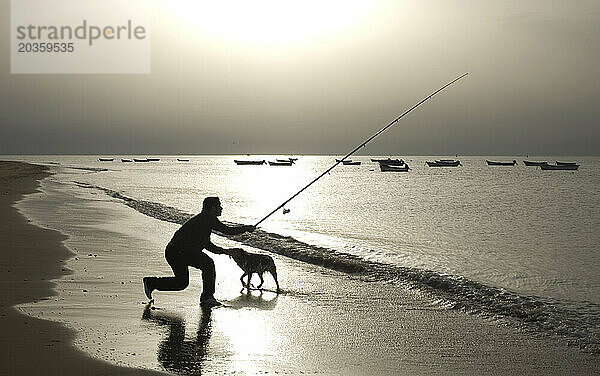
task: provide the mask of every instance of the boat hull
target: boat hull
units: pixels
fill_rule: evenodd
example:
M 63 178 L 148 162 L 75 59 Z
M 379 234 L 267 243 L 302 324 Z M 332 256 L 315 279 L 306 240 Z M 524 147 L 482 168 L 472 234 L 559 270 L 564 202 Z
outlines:
M 396 166 L 384 164 L 380 164 L 380 170 L 383 172 L 408 172 L 410 168 L 406 164 L 400 167 L 401 166 Z
M 381 164 L 393 165 L 397 166 L 401 166 L 405 164 L 404 160 L 400 159 L 393 159 L 390 158 L 386 159 L 371 159 L 372 162 L 375 162 Z
M 253 160 L 235 160 L 233 161 L 237 164 L 235 165 L 261 165 L 265 164 L 265 160 L 259 160 L 261 161 Z
M 543 165 L 539 165 L 542 170 L 576 170 L 580 167 L 579 166 L 578 164 L 558 165 L 554 165 L 547 164 Z
M 490 166 L 512 166 L 517 165 L 516 159 L 511 162 L 495 161 L 486 160 L 487 165 Z
M 293 162 L 291 161 L 270 161 L 268 162 L 269 166 L 292 166 L 293 164 Z
M 525 165 L 526 166 L 540 166 L 544 164 L 547 164 L 547 161 L 528 161 L 524 160 L 523 162 Z
M 461 165 L 460 161 L 444 161 L 438 160 L 436 161 L 426 161 L 426 164 L 430 167 L 456 167 L 460 165 Z

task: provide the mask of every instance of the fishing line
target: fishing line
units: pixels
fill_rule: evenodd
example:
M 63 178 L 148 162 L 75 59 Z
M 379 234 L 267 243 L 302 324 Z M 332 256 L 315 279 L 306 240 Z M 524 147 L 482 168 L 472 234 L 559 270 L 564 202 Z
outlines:
M 372 140 L 378 136 L 405 116 L 438 93 L 468 75 L 468 73 L 464 73 L 464 74 L 446 84 L 427 96 L 407 110 L 360 144 L 341 159 L 339 159 L 330 167 L 301 189 L 255 224 L 257 226 L 268 218 L 309 187 L 353 154 Z

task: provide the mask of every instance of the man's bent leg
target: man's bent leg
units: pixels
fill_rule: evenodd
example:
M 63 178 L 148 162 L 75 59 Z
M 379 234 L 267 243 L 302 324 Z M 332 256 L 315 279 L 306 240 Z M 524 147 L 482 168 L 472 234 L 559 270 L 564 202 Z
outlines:
M 203 290 L 200 299 L 201 302 L 211 299 L 214 299 L 215 285 L 216 274 L 214 262 L 208 255 L 203 252 L 197 252 L 192 255 L 188 261 L 190 266 L 200 269 L 202 272 Z
M 179 291 L 185 289 L 189 284 L 189 272 L 187 263 L 183 254 L 169 245 L 166 250 L 165 255 L 166 259 L 173 271 L 175 277 L 153 277 L 149 278 L 148 283 L 149 287 L 154 290 L 165 291 Z

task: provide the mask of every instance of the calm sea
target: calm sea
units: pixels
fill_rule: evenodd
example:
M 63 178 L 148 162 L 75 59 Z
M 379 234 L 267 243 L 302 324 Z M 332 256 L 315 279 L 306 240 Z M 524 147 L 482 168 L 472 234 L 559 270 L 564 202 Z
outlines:
M 277 212 L 261 224 L 259 233 L 239 241 L 306 261 L 373 278 L 394 280 L 411 287 L 425 289 L 453 307 L 494 317 L 505 318 L 533 328 L 562 335 L 595 352 L 600 342 L 600 231 L 600 157 L 458 157 L 464 166 L 453 168 L 429 168 L 424 162 L 442 157 L 403 157 L 412 169 L 407 173 L 383 172 L 367 157 L 353 157 L 363 163 L 359 166 L 339 166 L 288 204 L 289 213 Z M 101 189 L 149 215 L 182 223 L 189 214 L 199 213 L 204 196 L 220 196 L 224 208 L 221 220 L 238 223 L 254 224 L 336 161 L 333 156 L 300 156 L 292 167 L 238 166 L 232 160 L 248 158 L 244 156 L 189 156 L 189 162 L 178 162 L 175 156 L 156 156 L 161 161 L 145 163 L 122 163 L 117 155 L 114 162 L 99 162 L 95 156 L 37 156 L 15 158 L 22 160 L 57 163 L 61 166 L 107 169 L 99 172 L 84 170 L 68 176 L 82 187 Z M 522 165 L 522 159 L 576 161 L 582 165 L 578 171 L 546 171 Z M 508 167 L 487 167 L 485 159 L 518 160 L 519 165 Z M 283 156 L 252 156 L 251 158 L 273 160 Z

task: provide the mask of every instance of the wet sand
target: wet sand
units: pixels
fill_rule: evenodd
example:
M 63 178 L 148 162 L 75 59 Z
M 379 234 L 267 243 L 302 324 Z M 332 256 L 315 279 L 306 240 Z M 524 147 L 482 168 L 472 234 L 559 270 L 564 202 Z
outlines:
M 48 176 L 45 168 L 21 163 L 0 161 L 0 238 L 4 245 L 0 254 L 1 311 L 2 329 L 0 339 L 0 352 L 2 356 L 0 363 L 0 375 L 143 375 L 160 373 L 114 366 L 106 362 L 91 358 L 71 345 L 76 333 L 59 323 L 35 318 L 24 314 L 15 309 L 14 305 L 45 300 L 54 295 L 52 279 L 58 278 L 69 272 L 63 262 L 73 255 L 60 243 L 67 237 L 57 232 L 31 225 L 12 205 L 26 194 L 35 191 L 38 185 L 38 180 Z
M 274 255 L 283 292 L 278 295 L 271 291 L 241 292 L 240 270 L 228 257 L 212 255 L 217 267 L 217 297 L 227 306 L 204 312 L 197 303 L 201 288 L 200 272 L 192 270 L 190 286 L 182 292 L 155 293 L 155 306 L 146 305 L 140 279 L 146 275 L 166 276 L 171 273 L 163 257 L 164 246 L 178 226 L 147 217 L 98 191 L 78 187 L 61 180 L 46 179 L 42 183 L 43 194 L 31 195 L 16 206 L 36 223 L 68 235 L 66 239 L 58 233 L 28 225 L 22 220 L 19 226 L 51 237 L 22 239 L 21 247 L 36 255 L 51 244 L 54 236 L 74 253 L 70 256 L 66 248 L 58 247 L 61 257 L 37 257 L 18 280 L 29 277 L 30 281 L 60 277 L 64 266 L 58 260 L 70 257 L 66 264 L 72 272 L 56 281 L 56 295 L 47 300 L 34 302 L 35 297 L 18 301 L 18 310 L 63 323 L 76 331 L 76 337 L 68 329 L 61 329 L 68 335 L 44 337 L 36 331 L 28 333 L 41 348 L 56 337 L 65 342 L 50 344 L 71 349 L 81 364 L 97 364 L 108 367 L 104 362 L 88 360 L 70 348 L 70 341 L 91 357 L 130 367 L 143 368 L 179 374 L 250 374 L 394 375 L 399 374 L 432 375 L 530 375 L 597 374 L 600 370 L 599 356 L 584 353 L 553 338 L 540 338 L 495 321 L 448 309 L 436 303 L 436 299 L 393 282 L 368 281 L 324 268 Z M 240 245 L 214 235 L 216 245 L 231 247 Z M 48 323 L 12 311 L 14 316 L 30 322 Z M 50 291 L 51 283 L 40 281 L 35 291 Z M 32 362 L 25 348 L 16 359 Z M 267 275 L 265 287 L 271 290 L 275 285 Z M 14 230 L 1 235 L 7 240 Z M 135 370 L 113 367 L 116 371 Z M 254 252 L 264 251 L 243 247 Z

